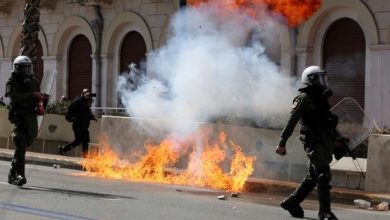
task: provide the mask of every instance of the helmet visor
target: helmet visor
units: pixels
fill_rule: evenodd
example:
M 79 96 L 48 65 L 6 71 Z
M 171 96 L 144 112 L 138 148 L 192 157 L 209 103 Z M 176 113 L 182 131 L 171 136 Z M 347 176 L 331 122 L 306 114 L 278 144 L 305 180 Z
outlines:
M 316 72 L 318 73 L 314 73 L 307 76 L 309 81 L 311 85 L 319 85 L 327 87 L 328 86 L 328 82 L 326 72 Z
M 25 76 L 31 76 L 33 73 L 32 69 L 32 65 L 30 64 L 19 64 L 15 66 L 16 68 L 15 67 L 16 72 Z
M 321 86 L 328 87 L 328 78 L 326 74 L 327 73 L 321 73 L 323 74 L 319 74 L 319 82 Z

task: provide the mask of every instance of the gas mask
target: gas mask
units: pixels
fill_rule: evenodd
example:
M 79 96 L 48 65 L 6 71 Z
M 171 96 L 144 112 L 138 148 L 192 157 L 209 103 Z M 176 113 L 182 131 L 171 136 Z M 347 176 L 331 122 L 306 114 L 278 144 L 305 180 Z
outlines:
M 328 98 L 333 94 L 332 90 L 328 87 L 328 83 L 327 76 L 325 72 L 321 72 L 323 73 L 315 73 L 308 76 L 310 83 L 311 81 L 311 86 L 317 87 L 320 91 L 321 90 L 322 95 L 326 98 Z

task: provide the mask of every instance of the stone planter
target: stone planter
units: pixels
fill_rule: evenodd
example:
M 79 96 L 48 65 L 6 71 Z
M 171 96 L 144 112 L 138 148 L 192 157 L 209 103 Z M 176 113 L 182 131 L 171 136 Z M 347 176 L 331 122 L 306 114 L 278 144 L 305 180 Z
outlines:
M 11 124 L 9 123 L 8 116 L 8 110 L 4 109 L 0 109 L 0 147 L 3 148 L 8 148 L 8 147 L 10 144 L 11 128 Z
M 44 153 L 57 154 L 57 146 L 64 144 L 73 140 L 73 133 L 72 128 L 70 123 L 66 121 L 64 115 L 50 114 L 46 114 L 43 118 L 42 124 L 40 130 L 36 139 L 30 149 L 27 149 L 30 151 Z M 8 110 L 0 110 L 0 148 L 15 149 L 10 137 L 11 135 L 11 126 L 8 120 Z M 100 119 L 98 122 L 92 121 L 89 130 L 90 131 L 91 145 L 95 145 L 99 142 L 100 134 Z M 80 146 L 74 150 L 69 152 L 68 156 L 81 156 L 81 151 Z
M 390 156 L 390 135 L 371 135 L 369 138 L 368 154 L 367 159 L 367 168 L 365 184 L 365 190 L 375 192 L 383 192 L 390 193 L 390 180 L 389 176 L 390 172 L 390 162 L 389 164 Z

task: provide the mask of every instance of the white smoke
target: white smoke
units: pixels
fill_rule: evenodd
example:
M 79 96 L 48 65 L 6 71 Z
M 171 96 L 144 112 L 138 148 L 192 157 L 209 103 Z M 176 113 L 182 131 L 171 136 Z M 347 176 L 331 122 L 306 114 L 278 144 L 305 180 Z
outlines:
M 172 17 L 170 27 L 170 36 L 166 45 L 148 54 L 147 59 L 145 77 L 139 78 L 139 73 L 135 68 L 129 75 L 132 79 L 121 77 L 118 82 L 118 89 L 122 102 L 131 116 L 146 118 L 158 118 L 176 121 L 197 122 L 219 117 L 231 115 L 238 118 L 250 118 L 260 123 L 266 121 L 268 126 L 279 122 L 270 122 L 270 120 L 288 114 L 296 90 L 291 79 L 279 72 L 279 67 L 270 60 L 264 52 L 266 47 L 260 43 L 266 39 L 271 39 L 276 41 L 269 44 L 279 43 L 280 23 L 274 22 L 271 17 L 263 17 L 257 21 L 239 12 L 221 15 L 216 7 L 205 6 L 207 7 L 189 8 L 180 11 Z M 137 87 L 130 86 L 129 81 L 138 81 Z

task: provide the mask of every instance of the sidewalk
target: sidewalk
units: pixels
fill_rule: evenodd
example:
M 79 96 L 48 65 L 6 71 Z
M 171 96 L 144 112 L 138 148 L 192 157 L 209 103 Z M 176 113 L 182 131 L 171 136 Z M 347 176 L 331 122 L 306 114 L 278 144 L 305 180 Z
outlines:
M 289 195 L 297 187 L 298 183 L 265 179 L 253 178 L 249 178 L 245 185 L 245 191 L 257 193 L 264 193 L 262 192 L 284 195 Z M 343 188 L 338 188 L 334 187 L 332 190 L 332 198 L 336 203 L 353 204 L 353 199 L 363 199 L 369 201 L 375 205 L 381 202 L 390 202 L 390 193 L 375 193 L 358 190 L 354 190 Z M 61 168 L 65 168 L 81 170 L 83 168 L 80 164 L 82 158 L 39 153 L 31 152 L 26 152 L 26 162 L 29 164 L 35 164 L 39 165 L 52 166 L 55 164 L 59 165 Z M 14 151 L 12 150 L 0 148 L 0 160 L 11 161 Z M 316 197 L 316 193 L 313 193 L 309 196 Z
M 26 154 L 26 163 L 28 164 L 32 164 L 48 166 L 52 166 L 55 164 L 60 165 L 60 167 L 65 168 L 82 170 L 82 166 L 80 165 L 81 159 L 82 158 L 76 157 L 70 157 L 57 155 L 40 153 L 30 152 L 28 151 Z M 0 160 L 11 161 L 14 153 L 14 150 L 0 148 Z

